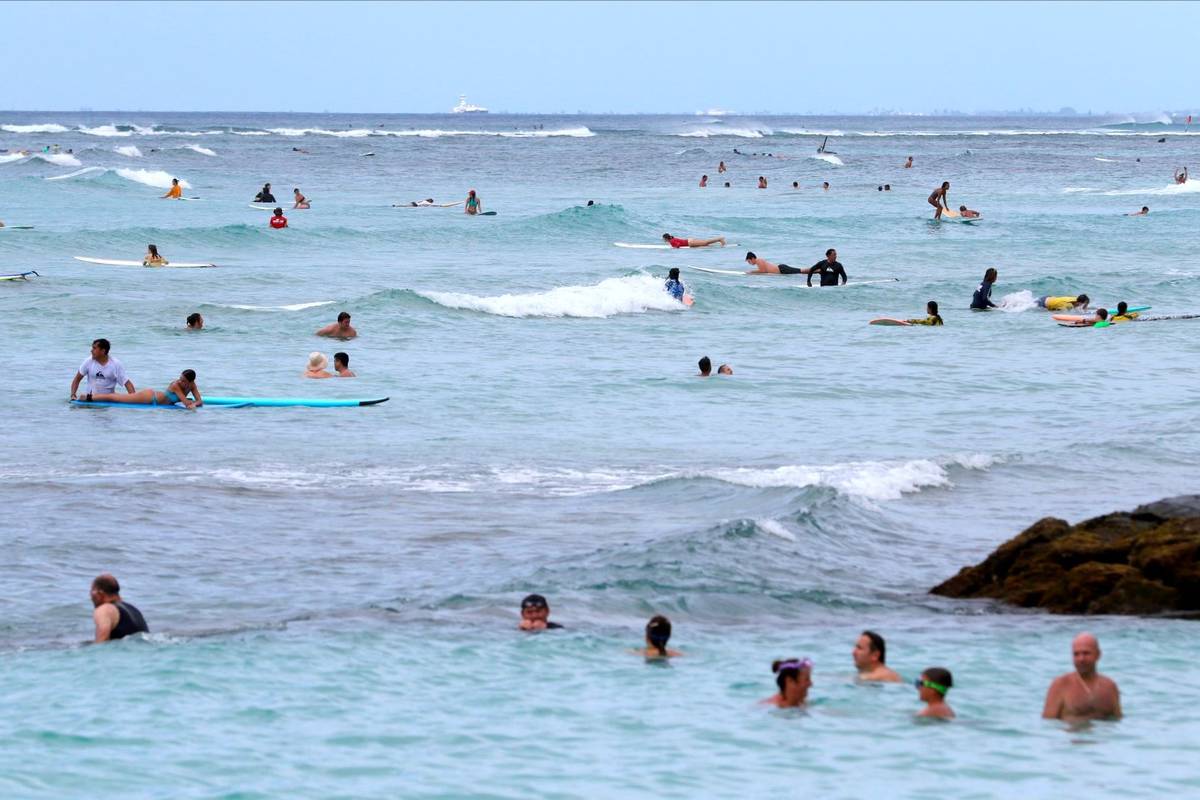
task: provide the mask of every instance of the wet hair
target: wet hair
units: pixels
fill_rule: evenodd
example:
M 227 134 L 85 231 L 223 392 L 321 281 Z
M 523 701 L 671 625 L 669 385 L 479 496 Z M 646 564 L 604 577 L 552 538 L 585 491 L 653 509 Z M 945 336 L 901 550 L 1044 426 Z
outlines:
M 280 207 L 276 207 L 273 212 L 275 215 L 280 216 L 283 214 L 283 209 Z
M 922 674 L 926 680 L 943 685 L 948 691 L 953 685 L 953 681 L 951 672 L 945 668 L 939 667 L 932 667 L 924 669 Z M 938 692 L 944 697 L 945 693 Z
M 108 595 L 118 595 L 120 592 L 120 587 L 116 578 L 109 574 L 103 574 L 96 577 L 92 583 L 92 588 Z
M 264 184 L 264 189 L 268 188 L 272 185 L 269 182 Z
M 966 212 L 967 208 L 965 205 L 960 205 L 959 211 L 962 212 Z
M 680 272 L 679 268 L 670 268 L 668 275 L 668 279 L 675 280 L 679 279 Z
M 705 174 L 703 176 L 702 174 L 702 179 L 708 180 L 708 176 L 709 175 Z
M 776 683 L 781 693 L 783 692 L 787 679 L 798 680 L 801 671 L 811 669 L 811 663 L 806 659 L 789 658 L 787 659 L 774 661 L 771 666 L 772 672 L 776 674 Z
M 111 345 L 107 339 L 103 338 L 99 338 L 92 341 L 93 346 L 99 347 L 103 352 L 107 354 L 110 350 Z
M 945 180 L 942 184 L 942 188 L 948 189 L 950 186 L 950 182 Z
M 877 633 L 869 630 L 864 630 L 861 635 L 867 637 L 869 641 L 869 651 L 878 653 L 880 664 L 886 664 L 886 644 L 884 638 Z
M 587 206 L 594 206 L 595 204 L 594 200 L 590 200 L 587 202 Z
M 1117 305 L 1117 315 L 1124 315 L 1128 309 L 1128 305 L 1126 301 L 1119 301 Z
M 792 183 L 792 187 L 795 188 L 799 188 L 799 185 L 797 181 L 793 181 Z
M 707 355 L 698 360 L 698 366 L 701 373 L 706 375 L 711 373 L 712 366 L 710 358 Z
M 830 248 L 824 253 L 827 257 L 836 252 L 836 248 Z
M 883 189 L 882 185 L 878 185 L 880 186 L 877 186 L 877 191 L 883 191 Z
M 722 364 L 718 367 L 717 372 L 719 374 L 732 374 L 732 368 L 727 364 Z
M 347 312 L 343 311 L 344 312 L 340 312 L 337 318 L 337 321 L 340 322 L 351 319 L 351 315 Z
M 936 301 L 931 300 L 927 302 L 927 313 L 933 316 L 938 316 L 939 313 L 938 304 Z
M 726 181 L 724 184 L 724 188 L 730 188 L 731 185 L 729 181 Z
M 830 185 L 828 181 L 824 181 L 823 184 L 824 187 L 829 187 Z
M 197 324 L 201 319 L 201 315 L 197 312 L 193 312 L 187 316 L 186 321 L 187 325 L 191 327 Z
M 299 189 L 298 188 L 294 188 L 293 191 L 295 193 L 299 193 Z
M 669 240 L 674 237 L 669 233 L 664 233 L 661 238 L 665 241 L 669 241 Z
M 1141 210 L 1144 212 L 1148 212 L 1149 211 L 1149 207 L 1147 206 L 1143 206 Z
M 148 249 L 151 255 L 155 257 L 159 256 L 158 250 L 156 244 L 148 244 Z
M 671 635 L 671 624 L 668 618 L 661 615 L 656 615 L 650 619 L 646 626 L 646 637 L 650 644 L 657 650 L 659 654 L 664 656 L 668 655 L 667 644 Z
M 196 372 L 191 369 L 186 369 L 180 374 L 190 382 L 194 382 L 196 379 Z
M 752 251 L 748 251 L 745 256 L 745 261 L 749 261 L 753 259 L 757 259 L 756 254 Z
M 529 608 L 548 608 L 548 602 L 544 596 L 536 593 L 525 596 L 521 602 L 521 606 L 522 610 Z
M 1107 320 L 1108 316 L 1107 309 L 1103 308 L 1099 308 L 1096 310 L 1097 318 L 1100 320 Z
M 349 367 L 349 357 L 347 353 L 343 352 L 335 352 L 334 355 L 334 359 L 335 365 L 340 361 L 345 367 Z
M 1085 294 L 1079 294 L 1076 299 L 1076 303 L 1085 304 L 1090 302 L 1090 298 Z
M 890 184 L 884 184 L 884 187 L 885 191 L 890 191 L 891 189 Z
M 998 275 L 996 268 L 988 268 L 985 272 L 983 280 L 986 282 L 993 282 L 997 279 Z
M 178 178 L 172 178 L 172 185 L 180 183 Z

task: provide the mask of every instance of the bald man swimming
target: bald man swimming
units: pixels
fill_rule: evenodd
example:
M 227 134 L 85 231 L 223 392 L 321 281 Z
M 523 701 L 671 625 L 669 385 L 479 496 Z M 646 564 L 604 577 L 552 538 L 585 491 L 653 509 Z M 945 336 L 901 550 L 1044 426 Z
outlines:
M 1072 651 L 1075 671 L 1057 677 L 1049 687 L 1042 716 L 1046 719 L 1059 719 L 1069 721 L 1100 719 L 1120 719 L 1122 714 L 1118 687 L 1114 681 L 1096 671 L 1096 666 L 1102 654 L 1097 638 L 1089 633 L 1081 633 L 1072 640 Z

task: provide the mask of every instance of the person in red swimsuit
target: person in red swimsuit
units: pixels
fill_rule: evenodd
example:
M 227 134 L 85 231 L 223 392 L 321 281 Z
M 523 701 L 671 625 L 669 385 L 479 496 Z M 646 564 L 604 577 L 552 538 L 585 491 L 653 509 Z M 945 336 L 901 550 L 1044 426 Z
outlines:
M 664 233 L 661 238 L 668 243 L 672 248 L 693 248 L 706 247 L 710 245 L 718 243 L 725 247 L 726 241 L 725 237 L 719 237 L 708 239 L 697 239 L 681 238 L 675 237 L 668 233 Z
M 288 223 L 287 219 L 283 214 L 282 208 L 274 208 L 273 216 L 270 220 L 270 226 L 274 229 L 280 229 L 288 227 Z

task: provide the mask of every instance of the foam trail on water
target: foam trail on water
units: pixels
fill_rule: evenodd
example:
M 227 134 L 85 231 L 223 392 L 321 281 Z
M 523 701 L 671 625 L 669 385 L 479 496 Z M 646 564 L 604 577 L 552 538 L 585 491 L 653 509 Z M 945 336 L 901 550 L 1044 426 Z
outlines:
M 604 318 L 619 314 L 643 313 L 650 310 L 669 311 L 681 311 L 686 308 L 665 291 L 663 281 L 658 278 L 642 275 L 607 279 L 597 284 L 584 286 L 564 286 L 543 292 L 482 297 L 463 293 L 445 292 L 417 292 L 416 294 L 448 308 L 468 310 L 509 317 L 567 317 Z
M 183 145 L 183 149 L 187 149 L 206 156 L 216 157 L 216 152 L 208 148 L 194 144 Z
M 836 166 L 844 166 L 844 162 L 836 155 L 827 153 L 819 153 L 808 156 L 811 158 L 824 161 Z
M 296 311 L 333 304 L 336 301 L 318 301 L 312 302 L 275 306 L 244 305 L 242 304 L 212 304 L 217 306 L 222 307 L 244 310 L 254 310 L 271 311 L 275 310 Z
M 1151 195 L 1166 195 L 1187 194 L 1200 192 L 1200 179 L 1190 179 L 1182 184 L 1173 184 L 1163 187 L 1147 189 L 1115 190 L 1103 192 L 1103 195 L 1108 196 Z
M 115 152 L 121 155 L 129 157 L 138 158 L 142 157 L 141 151 L 135 145 L 131 145 L 127 146 L 118 146 L 114 148 Z
M 1011 293 L 1003 296 L 998 304 L 1000 310 L 1011 313 L 1018 313 L 1030 310 L 1037 307 L 1037 299 L 1030 290 L 1022 290 L 1017 292 Z

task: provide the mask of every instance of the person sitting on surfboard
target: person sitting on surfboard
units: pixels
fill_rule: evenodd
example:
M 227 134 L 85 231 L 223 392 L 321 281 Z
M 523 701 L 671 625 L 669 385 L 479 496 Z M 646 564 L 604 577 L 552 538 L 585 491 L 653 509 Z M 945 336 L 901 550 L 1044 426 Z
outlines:
M 161 199 L 182 199 L 182 188 L 177 178 L 172 178 L 171 186 L 167 193 L 163 195 Z
M 976 218 L 980 218 L 981 216 L 980 212 L 970 209 L 964 205 L 960 205 L 959 212 L 962 217 L 971 219 Z
M 278 207 L 273 210 L 273 215 L 269 222 L 271 228 L 277 229 L 288 228 L 288 223 L 287 218 L 283 215 L 283 211 L 281 207 Z
M 1177 170 L 1175 174 L 1175 184 L 1183 184 L 1187 182 L 1188 178 L 1188 174 L 1187 167 L 1183 167 L 1181 170 Z
M 693 248 L 706 247 L 718 243 L 725 247 L 726 241 L 725 237 L 718 237 L 707 239 L 683 238 L 674 237 L 672 234 L 664 233 L 661 238 L 668 243 L 672 248 Z
M 81 399 L 85 402 L 104 402 L 149 405 L 172 405 L 181 403 L 189 410 L 204 404 L 196 382 L 195 370 L 185 369 L 176 380 L 172 381 L 166 390 L 162 392 L 152 389 L 144 389 L 128 394 L 87 394 Z M 187 399 L 190 393 L 193 399 Z
M 294 188 L 294 209 L 308 209 L 312 207 L 306 197 L 302 194 L 298 188 Z
M 754 252 L 746 252 L 745 261 L 756 268 L 749 271 L 745 274 L 809 274 L 810 270 L 799 268 L 794 268 L 782 263 L 775 264 L 759 257 Z
M 903 164 L 904 168 L 913 168 L 913 157 L 910 155 L 904 165 Z
M 261 191 L 256 196 L 253 202 L 258 203 L 275 203 L 276 200 L 270 190 L 270 183 L 266 183 Z
M 476 215 L 482 212 L 482 204 L 474 189 L 470 189 L 465 202 L 464 212 L 469 215 Z
M 1149 206 L 1143 206 L 1140 211 L 1126 214 L 1126 216 L 1144 216 L 1149 214 Z
M 170 263 L 164 257 L 160 255 L 155 244 L 148 244 L 148 251 L 143 260 L 143 266 L 166 266 Z
M 940 188 L 934 190 L 931 194 L 928 199 L 929 204 L 935 207 L 935 219 L 940 221 L 943 210 L 949 209 L 946 196 L 950 185 L 950 181 L 944 181 Z
M 357 337 L 357 330 L 350 324 L 351 316 L 348 312 L 343 311 L 338 314 L 337 321 L 317 330 L 315 335 L 341 339 L 349 339 Z
M 680 272 L 679 268 L 670 268 L 668 278 L 665 284 L 666 291 L 672 295 L 675 299 L 688 306 L 692 305 L 694 301 L 690 295 L 686 293 L 686 289 L 680 280 Z
M 836 286 L 840 277 L 842 286 L 847 283 L 848 277 L 844 267 L 837 260 L 837 253 L 835 249 L 831 248 L 826 251 L 826 259 L 818 262 L 808 270 L 807 286 L 812 286 L 812 274 L 820 274 L 820 286 Z
M 943 321 L 939 314 L 938 303 L 932 300 L 927 302 L 926 310 L 927 312 L 927 317 L 923 319 L 911 319 L 905 321 L 912 325 L 943 326 Z
M 1090 302 L 1090 298 L 1085 294 L 1081 294 L 1075 297 L 1067 296 L 1043 296 L 1038 298 L 1036 302 L 1038 307 L 1046 309 L 1050 311 L 1058 311 L 1073 310 L 1077 309 L 1086 310 Z
M 998 306 L 990 300 L 992 288 L 994 283 L 998 277 L 998 271 L 994 268 L 988 268 L 981 283 L 974 293 L 970 308 L 974 310 L 987 310 Z

